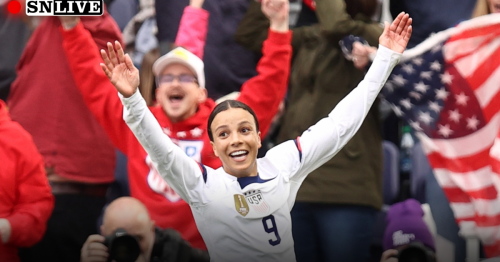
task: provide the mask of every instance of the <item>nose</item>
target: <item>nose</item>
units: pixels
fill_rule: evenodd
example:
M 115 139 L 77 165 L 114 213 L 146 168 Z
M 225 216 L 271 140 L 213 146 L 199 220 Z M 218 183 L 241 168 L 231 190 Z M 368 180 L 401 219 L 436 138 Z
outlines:
M 233 132 L 233 134 L 231 136 L 231 146 L 235 146 L 236 147 L 240 145 L 241 143 L 242 145 L 242 140 L 240 134 L 237 132 Z

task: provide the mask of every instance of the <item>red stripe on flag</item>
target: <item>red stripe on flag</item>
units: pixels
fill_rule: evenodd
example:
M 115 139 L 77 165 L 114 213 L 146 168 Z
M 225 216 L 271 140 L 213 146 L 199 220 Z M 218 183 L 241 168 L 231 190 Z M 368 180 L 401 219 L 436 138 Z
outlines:
M 488 245 L 484 245 L 484 250 L 486 254 L 487 257 L 493 257 L 500 256 L 500 240 L 497 240 L 494 244 Z
M 467 192 L 471 198 L 475 199 L 479 199 L 494 200 L 497 198 L 498 194 L 496 189 L 494 185 L 493 185 L 488 186 L 488 187 L 477 190 L 467 191 Z
M 476 225 L 479 227 L 488 227 L 499 226 L 500 224 L 500 214 L 496 214 L 498 215 L 490 216 L 483 216 L 477 215 L 475 219 Z
M 490 56 L 490 58 L 488 58 L 480 65 L 479 65 L 471 76 L 467 77 L 467 81 L 470 85 L 473 90 L 475 90 L 479 88 L 483 83 L 487 81 L 494 71 L 497 70 L 500 65 L 500 59 L 491 59 L 491 58 L 496 57 L 500 57 L 500 48 L 497 48 Z
M 490 148 L 485 149 L 470 156 L 452 159 L 444 157 L 440 153 L 436 151 L 428 155 L 427 156 L 431 165 L 434 169 L 439 168 L 443 168 L 456 173 L 461 173 L 474 171 L 485 167 L 490 164 L 489 158 L 489 154 Z
M 487 122 L 489 122 L 500 110 L 500 92 L 497 92 L 490 101 L 483 109 L 483 114 L 486 121 Z
M 468 194 L 466 193 L 461 189 L 457 187 L 443 187 L 443 190 L 448 199 L 450 203 L 468 203 L 470 202 L 470 198 Z

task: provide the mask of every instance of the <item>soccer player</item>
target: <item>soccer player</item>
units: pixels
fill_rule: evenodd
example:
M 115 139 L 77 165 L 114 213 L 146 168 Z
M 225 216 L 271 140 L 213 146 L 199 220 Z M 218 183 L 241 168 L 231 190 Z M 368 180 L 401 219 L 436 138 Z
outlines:
M 123 120 L 122 103 L 116 94 L 116 90 L 99 67 L 102 60 L 89 32 L 73 17 L 65 17 L 62 28 L 63 46 L 74 78 L 86 104 L 104 129 L 115 146 L 128 157 L 128 173 L 131 195 L 144 203 L 156 225 L 162 228 L 174 228 L 196 248 L 206 249 L 205 243 L 199 233 L 189 206 L 156 171 L 148 155 Z M 221 166 L 221 161 L 214 155 L 207 132 L 206 124 L 210 113 L 216 105 L 213 99 L 207 98 L 207 91 L 205 87 L 204 66 L 201 59 L 208 25 L 208 13 L 201 8 L 203 0 L 191 0 L 184 13 L 179 30 L 176 44 L 186 48 L 178 47 L 158 59 L 153 66 L 158 85 L 156 91 L 157 105 L 150 107 L 165 133 L 188 155 L 193 159 L 215 169 Z M 286 93 L 289 74 L 289 66 L 292 51 L 291 44 L 292 35 L 288 27 L 288 0 L 271 0 L 283 2 L 279 9 L 264 5 L 263 10 L 270 18 L 269 36 L 263 47 L 263 55 L 257 66 L 258 75 L 248 80 L 242 87 L 238 100 L 250 105 L 255 111 L 264 137 Z
M 243 103 L 235 100 L 228 100 L 217 105 L 209 116 L 207 129 L 214 153 L 222 161 L 222 167 L 217 169 L 203 166 L 191 159 L 165 135 L 137 89 L 139 78 L 129 56 L 125 56 L 121 48 L 102 54 L 105 62 L 101 66 L 120 94 L 124 108 L 124 120 L 151 158 L 159 173 L 190 206 L 199 230 L 205 241 L 212 261 L 245 261 L 267 261 L 286 262 L 295 261 L 290 214 L 297 191 L 306 175 L 333 157 L 355 134 L 390 73 L 405 49 L 412 32 L 411 21 L 408 14 L 401 13 L 390 26 L 387 22 L 379 41 L 380 45 L 375 59 L 364 79 L 351 93 L 340 102 L 330 114 L 293 141 L 287 141 L 271 149 L 264 158 L 257 159 L 257 151 L 261 144 L 257 119 L 252 109 Z M 280 6 L 280 1 L 271 1 L 270 5 Z

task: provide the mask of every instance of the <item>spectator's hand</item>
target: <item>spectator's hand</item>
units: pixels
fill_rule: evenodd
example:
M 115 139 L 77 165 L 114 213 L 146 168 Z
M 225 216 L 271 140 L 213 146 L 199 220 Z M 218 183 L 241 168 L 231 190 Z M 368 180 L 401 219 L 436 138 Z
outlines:
M 105 240 L 104 236 L 98 235 L 92 235 L 88 237 L 81 250 L 81 258 L 80 262 L 107 262 L 109 256 L 107 247 L 103 244 Z
M 271 25 L 270 24 L 271 29 L 275 31 L 286 32 L 289 30 L 289 0 L 262 0 L 261 4 L 262 8 L 262 11 L 270 21 Z
M 104 63 L 99 64 L 111 82 L 120 93 L 125 97 L 129 97 L 133 95 L 136 91 L 138 87 L 139 83 L 139 73 L 138 69 L 134 66 L 128 54 L 124 55 L 123 49 L 118 41 L 115 41 L 115 47 L 109 41 L 107 44 L 109 54 L 106 54 L 105 50 L 101 50 L 101 55 L 104 61 Z
M 198 8 L 202 8 L 202 6 L 205 0 L 190 0 L 190 6 L 193 7 Z
M 384 252 L 383 253 L 380 262 L 398 262 L 398 259 L 393 256 L 397 256 L 398 252 L 397 250 L 393 249 L 389 249 Z
M 58 16 L 62 26 L 65 30 L 69 30 L 73 28 L 77 25 L 80 20 L 81 19 L 77 16 Z
M 369 46 L 370 45 L 365 45 L 359 42 L 355 42 L 353 43 L 352 56 L 352 60 L 355 67 L 360 70 L 364 70 L 365 68 L 368 64 L 370 60 L 370 54 L 377 52 L 377 48 Z
M 0 221 L 0 227 L 1 243 L 6 243 L 9 241 L 11 233 L 11 227 L 10 223 L 7 219 L 3 218 L 1 218 Z
M 388 22 L 385 22 L 384 30 L 382 34 L 379 39 L 379 43 L 384 46 L 396 52 L 401 53 L 405 50 L 409 40 L 412 33 L 412 18 L 409 17 L 409 15 L 402 12 L 396 18 L 390 26 Z

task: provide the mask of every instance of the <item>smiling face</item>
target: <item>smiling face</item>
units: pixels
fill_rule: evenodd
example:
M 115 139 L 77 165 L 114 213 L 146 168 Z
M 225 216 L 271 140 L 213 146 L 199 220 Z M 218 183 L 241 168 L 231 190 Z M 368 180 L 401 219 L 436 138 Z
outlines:
M 199 104 L 205 102 L 207 98 L 207 90 L 199 87 L 196 81 L 196 77 L 190 69 L 184 65 L 176 63 L 167 66 L 163 69 L 162 73 L 159 77 L 158 86 L 156 90 L 156 98 L 164 111 L 173 123 L 185 120 L 195 114 Z M 194 81 L 189 81 L 190 78 Z
M 240 108 L 228 108 L 227 110 L 219 112 L 214 118 L 209 128 L 211 129 L 213 137 L 212 145 L 215 155 L 219 157 L 223 165 L 224 170 L 229 174 L 238 177 L 257 176 L 257 168 L 256 161 L 258 150 L 261 146 L 260 133 L 257 128 L 254 116 L 244 109 Z
M 490 13 L 500 13 L 500 0 L 488 0 L 488 5 Z

